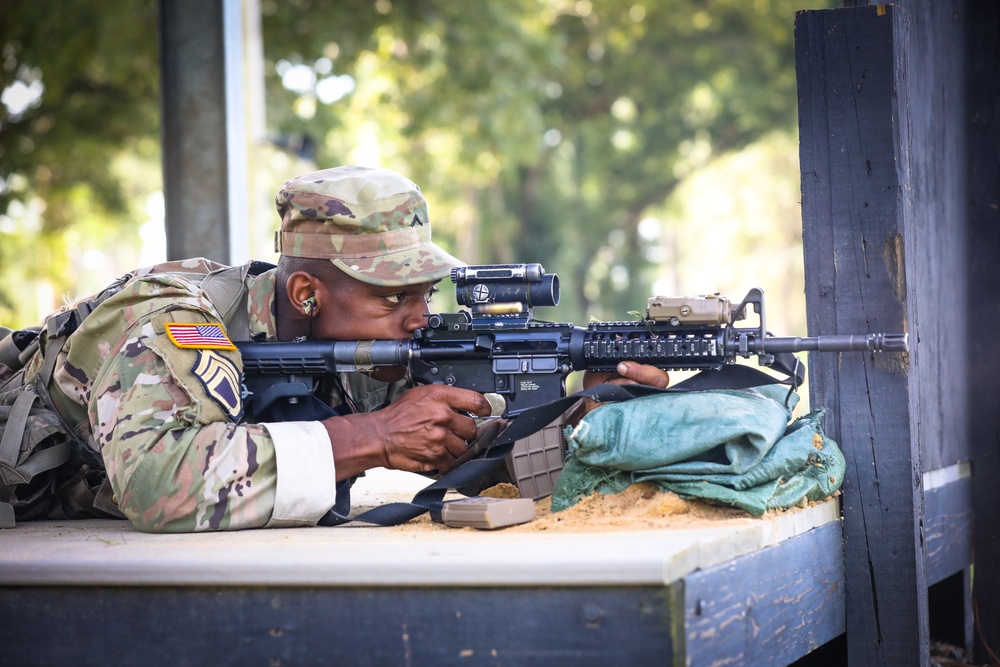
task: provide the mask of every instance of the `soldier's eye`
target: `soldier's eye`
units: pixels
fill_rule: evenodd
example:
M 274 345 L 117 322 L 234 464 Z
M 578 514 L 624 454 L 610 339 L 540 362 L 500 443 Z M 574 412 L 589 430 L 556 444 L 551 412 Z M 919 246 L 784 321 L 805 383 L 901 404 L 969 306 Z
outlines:
M 403 292 L 397 292 L 399 293 L 389 294 L 383 296 L 386 300 L 395 305 L 401 304 L 407 295 Z
M 431 287 L 425 294 L 424 300 L 428 302 L 432 300 L 432 299 L 440 290 L 436 287 Z

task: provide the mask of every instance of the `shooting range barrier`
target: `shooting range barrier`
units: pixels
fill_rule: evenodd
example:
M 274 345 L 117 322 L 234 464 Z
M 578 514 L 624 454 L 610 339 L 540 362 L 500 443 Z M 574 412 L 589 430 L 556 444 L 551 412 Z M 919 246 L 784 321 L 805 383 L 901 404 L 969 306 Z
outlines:
M 84 642 L 92 663 L 161 665 L 238 663 L 388 665 L 517 664 L 610 665 L 696 664 L 735 658 L 742 665 L 792 661 L 844 632 L 843 562 L 838 501 L 834 500 L 760 519 L 742 518 L 695 528 L 609 531 L 523 532 L 450 529 L 433 524 L 387 528 L 352 526 L 324 529 L 288 529 L 210 534 L 156 535 L 140 533 L 121 521 L 31 522 L 0 535 L 0 608 L 17 612 L 0 632 L 7 647 L 30 647 L 37 664 L 71 664 Z M 360 496 L 362 503 L 405 499 L 405 492 Z M 401 473 L 386 473 L 396 487 L 408 485 Z

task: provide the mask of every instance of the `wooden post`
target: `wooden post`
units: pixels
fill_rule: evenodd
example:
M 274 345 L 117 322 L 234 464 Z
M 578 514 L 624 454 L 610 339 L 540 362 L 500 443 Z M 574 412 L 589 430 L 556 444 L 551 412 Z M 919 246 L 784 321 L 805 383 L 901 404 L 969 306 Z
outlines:
M 903 12 L 890 4 L 798 13 L 795 32 L 800 124 L 803 228 L 808 326 L 810 335 L 906 331 L 912 305 L 907 273 L 914 242 L 908 235 L 911 210 L 910 137 L 905 62 L 908 27 Z M 927 581 L 920 518 L 923 512 L 920 455 L 916 437 L 911 432 L 911 355 L 901 354 L 812 354 L 809 361 L 811 404 L 828 408 L 825 427 L 841 446 L 848 462 L 843 497 L 848 657 L 851 665 L 929 665 Z M 919 345 L 915 331 L 910 330 L 911 346 Z
M 975 658 L 978 663 L 997 662 L 1000 651 L 1000 519 L 997 515 L 1000 510 L 1000 358 L 992 332 L 1000 330 L 1000 132 L 1000 7 L 995 0 L 969 0 L 964 18 L 967 38 L 965 44 L 967 65 L 964 83 L 968 98 L 964 123 L 969 160 L 967 193 L 968 207 L 968 283 L 971 287 L 966 294 L 966 316 L 968 323 L 967 355 L 974 361 L 965 380 L 969 390 L 968 418 L 973 446 L 974 566 L 974 598 L 976 607 Z

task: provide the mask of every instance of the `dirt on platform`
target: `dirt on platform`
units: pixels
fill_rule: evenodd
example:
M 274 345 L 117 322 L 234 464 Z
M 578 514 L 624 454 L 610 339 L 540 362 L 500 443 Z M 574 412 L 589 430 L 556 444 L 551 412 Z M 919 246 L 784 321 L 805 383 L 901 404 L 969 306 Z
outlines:
M 585 497 L 571 507 L 559 512 L 551 512 L 551 498 L 536 501 L 536 519 L 530 523 L 509 527 L 507 531 L 568 531 L 635 530 L 665 528 L 688 528 L 711 525 L 716 526 L 721 522 L 732 523 L 747 523 L 758 521 L 742 510 L 713 506 L 703 502 L 684 499 L 673 493 L 661 491 L 652 483 L 638 483 L 630 486 L 619 494 L 607 495 L 595 493 Z M 487 489 L 484 495 L 493 490 Z
M 741 509 L 714 506 L 702 501 L 684 499 L 673 493 L 661 491 L 653 484 L 644 482 L 631 485 L 619 494 L 607 495 L 595 493 L 581 499 L 576 505 L 559 512 L 551 512 L 551 497 L 535 501 L 536 518 L 528 523 L 501 529 L 505 532 L 589 532 L 675 528 L 694 528 L 717 527 L 721 524 L 738 525 L 772 519 L 780 513 L 802 511 L 798 508 L 768 512 L 758 520 Z M 500 498 L 519 498 L 517 487 L 511 484 L 499 484 L 482 491 L 481 496 Z M 456 530 L 432 523 L 426 514 L 397 528 L 404 530 L 426 530 L 431 527 L 447 530 Z

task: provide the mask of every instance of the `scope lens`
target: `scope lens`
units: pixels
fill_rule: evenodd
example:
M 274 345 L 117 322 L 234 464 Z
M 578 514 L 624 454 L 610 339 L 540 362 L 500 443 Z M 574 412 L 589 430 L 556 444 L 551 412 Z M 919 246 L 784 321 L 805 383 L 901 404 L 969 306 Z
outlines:
M 499 303 L 520 303 L 530 306 L 558 306 L 560 295 L 558 277 L 553 274 L 545 274 L 540 281 L 528 283 L 521 280 L 516 280 L 497 282 L 488 281 L 480 282 L 473 281 L 456 287 L 456 298 L 459 305 L 471 307 L 482 304 Z
M 534 306 L 554 306 L 558 305 L 560 298 L 560 289 L 557 275 L 553 274 L 547 274 L 539 281 L 531 284 L 529 288 L 529 302 Z

